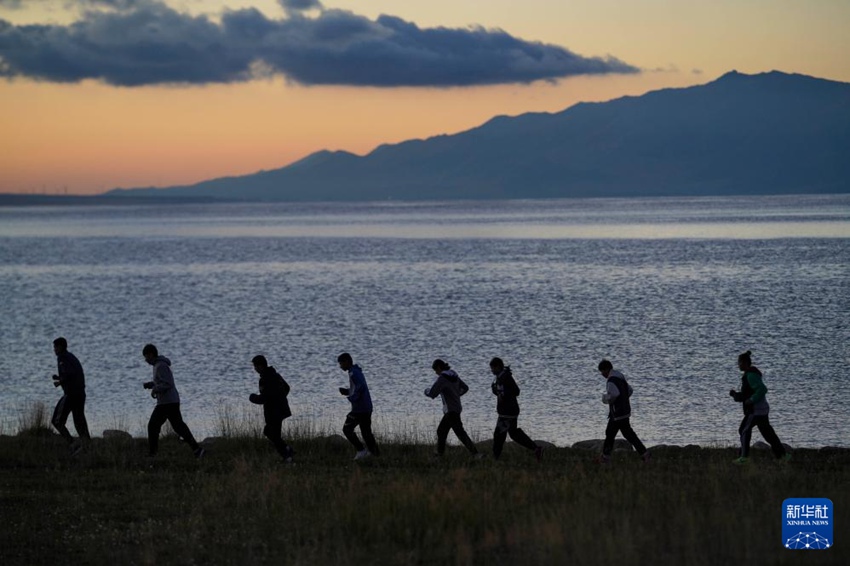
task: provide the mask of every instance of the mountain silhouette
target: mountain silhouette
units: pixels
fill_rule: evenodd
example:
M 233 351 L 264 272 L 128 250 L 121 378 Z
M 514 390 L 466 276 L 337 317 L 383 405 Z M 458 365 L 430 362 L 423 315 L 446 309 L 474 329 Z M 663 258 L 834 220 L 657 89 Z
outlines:
M 529 113 L 514 117 L 500 116 L 466 132 L 380 146 L 364 157 L 341 151 L 320 151 L 282 168 L 244 176 L 220 178 L 182 187 L 113 190 L 109 196 L 191 197 L 236 200 L 295 201 L 552 198 L 575 197 L 827 193 L 850 192 L 850 84 L 776 71 L 753 75 L 731 72 L 710 83 L 687 88 L 665 89 L 599 103 L 580 103 L 558 113 Z

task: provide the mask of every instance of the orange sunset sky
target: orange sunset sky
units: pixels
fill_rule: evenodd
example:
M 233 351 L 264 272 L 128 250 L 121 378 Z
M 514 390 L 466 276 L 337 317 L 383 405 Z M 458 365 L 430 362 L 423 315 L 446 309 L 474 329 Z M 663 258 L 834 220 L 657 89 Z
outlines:
M 118 187 L 167 186 L 282 167 L 320 149 L 341 149 L 364 155 L 381 144 L 462 131 L 479 125 L 494 116 L 560 110 L 580 101 L 598 101 L 660 89 L 706 83 L 733 69 L 749 74 L 777 70 L 850 82 L 850 2 L 843 0 L 520 0 L 242 0 L 238 1 L 158 0 L 0 0 L 0 192 L 94 194 Z

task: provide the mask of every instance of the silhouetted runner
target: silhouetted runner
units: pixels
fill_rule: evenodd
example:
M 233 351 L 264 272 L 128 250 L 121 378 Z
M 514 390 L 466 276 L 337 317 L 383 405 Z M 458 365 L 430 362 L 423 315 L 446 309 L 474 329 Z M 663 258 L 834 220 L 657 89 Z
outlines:
M 347 414 L 343 429 L 343 433 L 356 450 L 354 460 L 360 460 L 373 455 L 378 456 L 379 450 L 371 428 L 371 417 L 373 409 L 372 401 L 368 386 L 360 366 L 353 363 L 353 359 L 349 353 L 343 353 L 338 356 L 338 366 L 349 375 L 349 388 L 340 387 L 339 392 L 351 402 L 351 411 Z M 363 439 L 362 443 L 357 436 L 355 430 L 359 425 Z
M 252 360 L 253 368 L 259 375 L 259 394 L 252 393 L 248 399 L 253 403 L 262 405 L 265 423 L 263 433 L 271 442 L 284 461 L 289 463 L 293 461 L 294 451 L 282 438 L 281 430 L 283 421 L 292 415 L 287 399 L 290 389 L 289 385 L 274 367 L 269 366 L 265 356 L 257 355 Z
M 445 453 L 446 443 L 449 431 L 452 430 L 458 438 L 474 457 L 482 456 L 464 429 L 461 419 L 462 406 L 460 397 L 469 391 L 469 387 L 463 382 L 455 371 L 450 368 L 449 364 L 439 358 L 432 363 L 432 369 L 438 376 L 432 385 L 424 390 L 425 395 L 431 398 L 441 397 L 444 415 L 437 427 L 437 442 L 436 455 L 441 456 Z
M 762 372 L 752 364 L 751 350 L 738 355 L 738 367 L 743 372 L 740 392 L 731 389 L 729 393 L 736 402 L 742 402 L 744 417 L 739 427 L 740 446 L 739 456 L 734 462 L 738 464 L 744 464 L 748 462 L 752 430 L 757 426 L 763 437 L 770 445 L 774 455 L 778 459 L 788 460 L 790 457 L 769 422 L 769 405 L 766 398 L 767 388 L 763 383 Z
M 156 346 L 152 344 L 146 344 L 143 349 L 143 355 L 146 362 L 153 366 L 153 380 L 143 384 L 145 389 L 151 389 L 151 396 L 158 402 L 152 413 L 148 425 L 149 456 L 154 457 L 158 451 L 158 440 L 162 425 L 168 420 L 175 433 L 185 440 L 197 458 L 202 458 L 206 450 L 197 443 L 189 428 L 183 420 L 180 409 L 180 399 L 170 367 L 171 363 L 169 359 L 159 355 Z
M 82 450 L 83 446 L 91 440 L 84 409 L 86 400 L 84 371 L 78 359 L 67 348 L 67 340 L 63 337 L 58 337 L 53 342 L 54 352 L 57 358 L 58 374 L 53 375 L 54 387 L 62 386 L 63 394 L 57 403 L 52 416 L 51 422 L 63 438 L 68 442 L 70 451 L 72 456 L 77 454 Z M 75 442 L 66 425 L 69 414 L 73 415 L 74 425 L 81 442 Z

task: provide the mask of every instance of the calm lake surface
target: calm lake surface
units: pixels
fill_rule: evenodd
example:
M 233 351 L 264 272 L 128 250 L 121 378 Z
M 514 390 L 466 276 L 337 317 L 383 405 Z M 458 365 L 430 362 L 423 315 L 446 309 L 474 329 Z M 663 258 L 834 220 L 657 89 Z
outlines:
M 740 383 L 736 355 L 749 348 L 766 377 L 772 422 L 781 439 L 792 446 L 849 446 L 850 350 L 850 195 L 835 196 L 631 199 L 425 203 L 148 205 L 0 208 L 0 432 L 15 433 L 21 410 L 39 400 L 51 408 L 60 395 L 49 378 L 56 370 L 51 340 L 64 335 L 87 372 L 87 415 L 93 434 L 119 427 L 141 437 L 154 403 L 141 385 L 152 373 L 140 352 L 151 341 L 172 361 L 185 419 L 199 438 L 216 434 L 223 411 L 259 423 L 262 411 L 246 400 L 257 384 L 249 359 L 263 353 L 291 384 L 294 417 L 284 427 L 311 426 L 323 431 L 340 429 L 349 404 L 336 392 L 348 379 L 335 363 L 338 353 L 349 350 L 364 370 L 374 398 L 376 433 L 432 436 L 442 407 L 421 393 L 433 380 L 432 359 L 445 358 L 472 388 L 464 398 L 464 420 L 473 437 L 488 438 L 495 423 L 495 398 L 490 392 L 489 358 L 501 356 L 512 368 L 522 390 L 520 425 L 533 437 L 563 445 L 603 435 L 608 409 L 599 401 L 605 385 L 595 366 L 604 357 L 624 372 L 634 388 L 632 425 L 646 444 L 734 445 L 742 412 L 727 394 Z

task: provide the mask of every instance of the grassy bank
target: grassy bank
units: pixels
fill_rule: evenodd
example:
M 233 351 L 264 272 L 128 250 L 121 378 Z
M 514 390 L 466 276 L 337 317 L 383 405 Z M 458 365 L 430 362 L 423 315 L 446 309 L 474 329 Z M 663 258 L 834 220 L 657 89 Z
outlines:
M 471 461 L 464 450 L 453 446 L 443 460 L 434 460 L 430 445 L 401 442 L 386 444 L 382 457 L 355 465 L 351 448 L 339 439 L 302 437 L 295 442 L 297 465 L 282 465 L 264 440 L 256 437 L 217 439 L 203 461 L 194 460 L 188 447 L 173 437 L 164 439 L 156 463 L 148 462 L 144 439 L 97 439 L 79 456 L 71 458 L 62 439 L 43 431 L 0 438 L 0 564 L 52 563 L 135 564 L 270 563 L 303 564 L 845 564 L 850 556 L 850 450 L 796 450 L 790 464 L 774 463 L 769 452 L 757 451 L 750 466 L 735 467 L 733 449 L 657 449 L 652 462 L 644 465 L 634 454 L 615 452 L 613 466 L 595 465 L 592 452 L 558 447 L 546 451 L 543 464 L 537 464 L 528 452 L 509 444 L 501 461 Z M 781 503 L 787 497 L 828 497 L 835 503 L 835 548 L 827 551 L 788 551 L 781 546 Z

